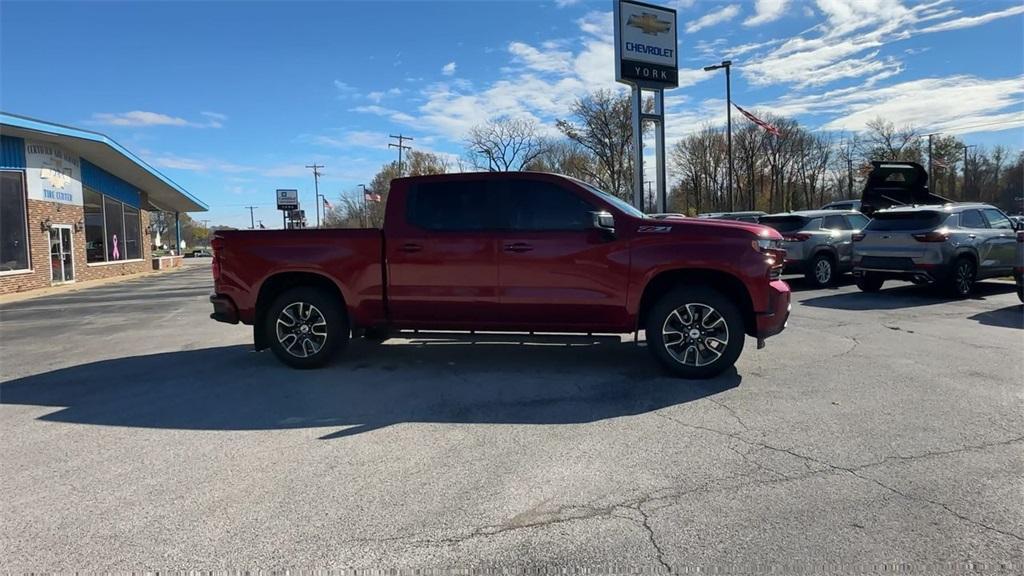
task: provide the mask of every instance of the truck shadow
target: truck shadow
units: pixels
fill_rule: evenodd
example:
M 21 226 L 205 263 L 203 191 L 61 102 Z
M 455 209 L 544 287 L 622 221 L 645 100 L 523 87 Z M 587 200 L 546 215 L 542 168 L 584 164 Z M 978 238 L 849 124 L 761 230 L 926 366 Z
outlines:
M 716 379 L 688 382 L 663 375 L 641 346 L 593 337 L 573 340 L 532 337 L 510 340 L 446 335 L 442 338 L 402 340 L 379 345 L 354 340 L 343 358 L 322 370 L 298 371 L 283 366 L 268 352 L 254 353 L 248 346 L 233 346 L 112 359 L 62 369 L 0 383 L 0 404 L 57 407 L 38 419 L 46 421 L 96 425 L 197 430 L 255 430 L 327 428 L 322 440 L 349 436 L 399 423 L 554 424 L 584 423 L 644 413 L 706 397 L 740 385 L 741 378 L 733 368 Z
M 882 290 L 876 293 L 867 293 L 856 291 L 811 298 L 801 301 L 802 305 L 816 307 L 855 311 L 868 310 L 888 310 L 935 305 L 957 301 L 934 286 L 920 286 L 895 281 L 886 284 Z M 977 283 L 969 299 L 984 300 L 989 297 L 1011 292 L 1015 290 L 1015 284 L 995 281 L 983 281 Z
M 984 325 L 1009 328 L 1024 329 L 1024 305 L 1017 304 L 995 310 L 980 313 L 970 316 L 969 319 L 975 320 Z

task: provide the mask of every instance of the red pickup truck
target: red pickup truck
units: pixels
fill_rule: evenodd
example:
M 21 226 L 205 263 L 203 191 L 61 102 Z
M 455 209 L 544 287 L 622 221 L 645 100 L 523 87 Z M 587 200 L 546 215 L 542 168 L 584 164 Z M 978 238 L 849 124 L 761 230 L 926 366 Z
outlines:
M 269 347 L 283 363 L 299 368 L 320 367 L 345 346 L 352 334 L 379 338 L 399 329 L 631 333 L 645 328 L 648 348 L 671 373 L 688 378 L 708 378 L 735 364 L 747 334 L 762 340 L 783 330 L 789 314 L 790 289 L 780 278 L 784 260 L 777 231 L 756 224 L 702 219 L 652 219 L 623 201 L 584 182 L 556 174 L 495 172 L 454 174 L 394 179 L 388 196 L 383 229 L 340 229 L 216 232 L 212 240 L 215 292 L 211 297 L 216 321 L 253 325 L 256 350 Z

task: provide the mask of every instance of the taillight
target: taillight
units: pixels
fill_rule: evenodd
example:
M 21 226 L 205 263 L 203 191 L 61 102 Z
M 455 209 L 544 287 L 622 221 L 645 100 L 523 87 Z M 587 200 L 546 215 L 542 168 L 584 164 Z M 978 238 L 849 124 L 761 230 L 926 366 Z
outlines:
M 946 242 L 949 238 L 949 230 L 945 228 L 924 233 L 916 233 L 912 234 L 912 237 L 919 242 Z
M 866 236 L 866 234 L 862 232 L 860 232 L 852 234 L 852 241 L 855 242 L 859 242 L 864 240 Z
M 802 242 L 807 240 L 811 238 L 811 235 L 806 233 L 796 233 L 798 234 L 793 234 L 783 237 L 783 240 L 789 242 Z

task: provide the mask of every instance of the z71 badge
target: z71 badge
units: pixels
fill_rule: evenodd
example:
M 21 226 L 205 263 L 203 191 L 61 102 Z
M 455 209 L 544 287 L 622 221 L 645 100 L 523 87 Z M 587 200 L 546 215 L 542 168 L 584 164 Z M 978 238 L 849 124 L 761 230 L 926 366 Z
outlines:
M 644 225 L 638 227 L 638 233 L 667 233 L 671 231 L 672 227 L 670 226 L 660 226 Z

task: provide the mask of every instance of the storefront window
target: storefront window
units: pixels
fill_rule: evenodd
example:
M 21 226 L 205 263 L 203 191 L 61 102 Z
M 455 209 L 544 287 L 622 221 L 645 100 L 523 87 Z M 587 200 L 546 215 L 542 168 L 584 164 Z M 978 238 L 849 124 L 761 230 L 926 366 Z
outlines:
M 29 255 L 28 246 L 26 200 L 22 172 L 0 172 L 0 238 L 0 272 L 15 270 L 24 270 L 29 268 Z
M 139 210 L 135 208 L 125 205 L 124 212 L 125 253 L 128 259 L 136 259 L 141 258 L 140 229 Z
M 111 261 L 127 259 L 124 241 L 125 233 L 124 235 L 123 204 L 105 196 L 104 201 L 104 217 L 106 228 L 104 238 L 107 244 L 107 260 Z
M 83 192 L 84 204 L 84 216 L 86 245 L 87 263 L 105 262 L 104 222 L 103 211 L 103 195 L 85 187 Z

